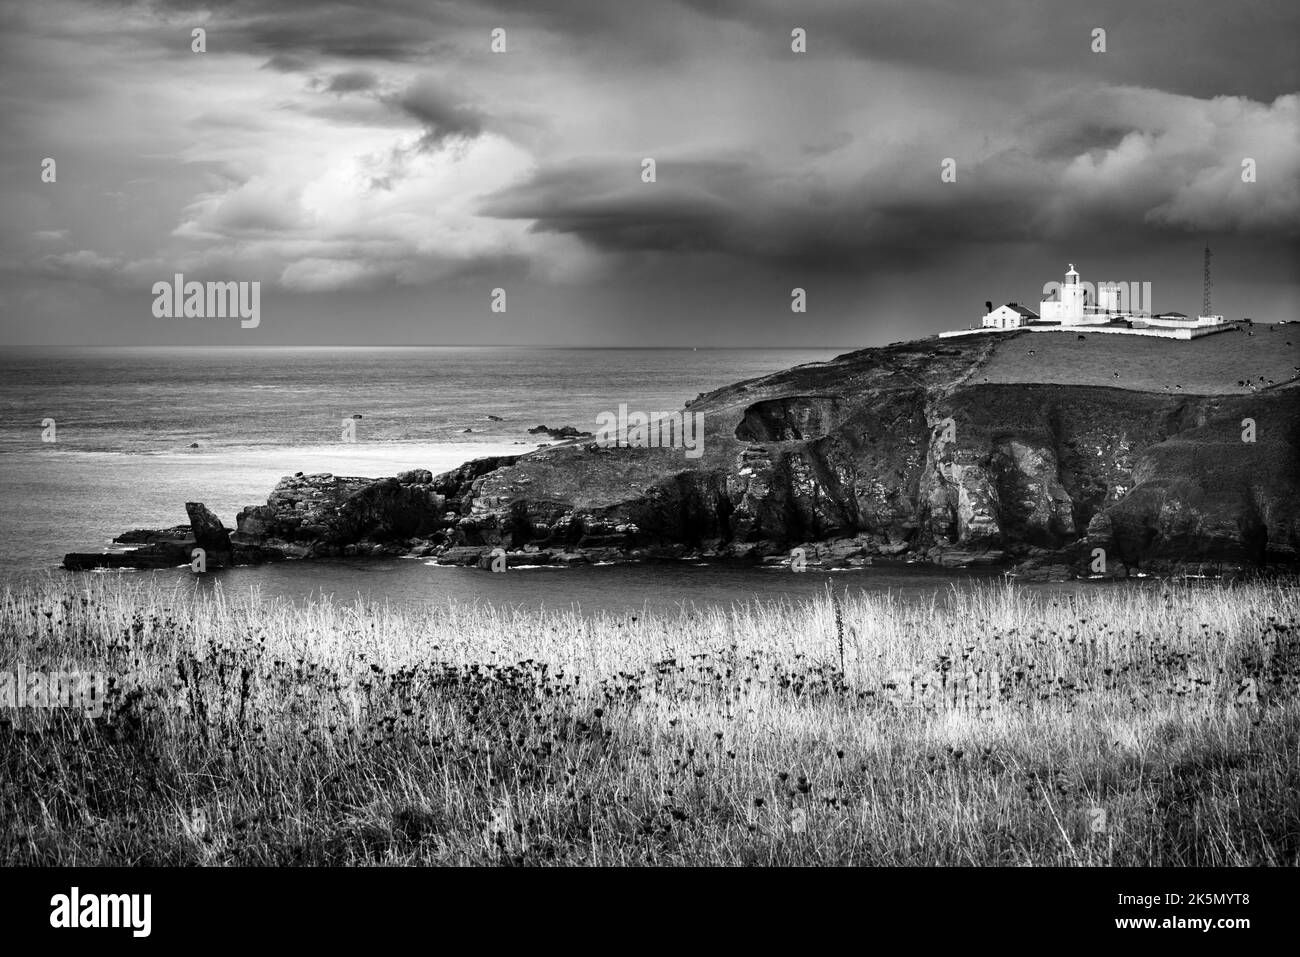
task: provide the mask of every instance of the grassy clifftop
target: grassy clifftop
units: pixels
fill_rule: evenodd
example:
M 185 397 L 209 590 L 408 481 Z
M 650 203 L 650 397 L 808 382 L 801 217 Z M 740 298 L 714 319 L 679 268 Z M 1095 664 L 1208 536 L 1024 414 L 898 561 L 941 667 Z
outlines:
M 1297 381 L 1300 370 L 1300 325 L 1256 326 L 1253 330 L 1221 333 L 1188 341 L 1171 340 L 1111 334 L 1029 333 L 990 334 L 997 342 L 986 361 L 981 362 L 972 380 L 977 383 L 1049 383 L 1063 385 L 1091 385 L 1163 393 L 1211 395 L 1250 393 L 1250 387 L 1239 383 L 1250 381 L 1258 390 Z

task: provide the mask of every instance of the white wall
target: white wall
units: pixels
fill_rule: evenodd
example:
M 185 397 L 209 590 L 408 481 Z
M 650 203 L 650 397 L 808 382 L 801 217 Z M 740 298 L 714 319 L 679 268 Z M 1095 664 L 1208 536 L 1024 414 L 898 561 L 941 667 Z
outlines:
M 983 321 L 983 326 L 987 328 L 1018 328 L 1021 324 L 1021 316 L 1016 310 L 1004 305 L 985 315 Z

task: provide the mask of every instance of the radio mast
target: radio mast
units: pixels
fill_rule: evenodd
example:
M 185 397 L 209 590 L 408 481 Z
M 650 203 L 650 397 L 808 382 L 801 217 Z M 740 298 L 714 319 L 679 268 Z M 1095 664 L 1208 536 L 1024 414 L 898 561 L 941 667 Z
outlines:
M 1207 244 L 1204 251 L 1203 292 L 1203 303 L 1201 315 L 1207 317 L 1211 315 L 1211 252 Z

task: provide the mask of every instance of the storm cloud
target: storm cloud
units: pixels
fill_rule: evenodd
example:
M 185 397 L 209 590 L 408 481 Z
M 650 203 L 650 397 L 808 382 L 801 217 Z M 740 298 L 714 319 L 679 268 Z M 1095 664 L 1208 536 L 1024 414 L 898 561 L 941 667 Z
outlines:
M 1167 308 L 1195 308 L 1201 245 L 1215 247 L 1216 287 L 1238 313 L 1293 318 L 1300 300 L 1300 69 L 1294 54 L 1300 9 L 1282 1 L 1241 6 L 1107 0 L 1092 4 L 899 0 L 872 3 L 682 0 L 655 10 L 583 0 L 325 2 L 101 3 L 71 0 L 56 9 L 33 5 L 0 13 L 1 209 L 11 227 L 0 239 L 0 336 L 15 342 L 50 336 L 128 341 L 191 333 L 154 326 L 138 290 L 175 271 L 265 282 L 272 311 L 258 333 L 268 341 L 439 341 L 639 343 L 657 335 L 686 343 L 857 344 L 964 324 L 972 301 L 1031 297 L 1072 260 L 1089 276 L 1156 280 Z M 508 285 L 521 315 L 482 322 L 489 290 Z M 787 322 L 790 286 L 808 287 L 810 311 L 797 325 Z M 58 181 L 43 183 L 32 157 L 57 159 Z M 193 28 L 207 31 L 207 53 L 191 52 Z M 794 29 L 806 31 L 807 53 L 791 49 Z M 366 296 L 367 323 L 357 324 L 355 296 Z

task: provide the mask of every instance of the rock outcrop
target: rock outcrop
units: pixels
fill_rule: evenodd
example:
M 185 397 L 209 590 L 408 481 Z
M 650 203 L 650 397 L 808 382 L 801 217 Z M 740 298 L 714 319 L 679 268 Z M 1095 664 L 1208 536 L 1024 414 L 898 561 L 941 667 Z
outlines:
M 421 469 L 378 480 L 299 474 L 282 479 L 265 504 L 241 510 L 231 543 L 236 552 L 261 548 L 295 557 L 402 553 L 433 556 L 439 561 L 482 565 L 498 547 L 514 564 L 693 556 L 780 560 L 798 546 L 810 562 L 859 565 L 877 559 L 921 559 L 948 565 L 1014 563 L 1021 574 L 1124 574 L 1208 565 L 1238 567 L 1300 563 L 1300 382 L 1246 393 L 1216 384 L 1236 374 L 1201 342 L 1075 343 L 1073 337 L 1035 336 L 1040 365 L 1069 344 L 1094 371 L 1067 366 L 1056 384 L 1033 382 L 1007 356 L 1022 332 L 914 342 L 854 353 L 718 389 L 690 401 L 690 412 L 705 416 L 701 455 L 689 458 L 680 447 L 605 447 L 579 438 L 525 455 L 476 460 L 437 477 Z M 1175 394 L 1142 383 L 1115 387 L 1107 364 L 1124 348 L 1147 350 L 1172 367 L 1181 385 L 1199 374 L 1209 385 Z M 211 524 L 190 512 L 194 536 Z M 1256 423 L 1250 440 L 1244 440 L 1244 421 Z
M 445 500 L 418 469 L 417 481 L 403 483 L 397 477 L 377 480 L 355 477 L 337 477 L 329 474 L 309 475 L 298 474 L 282 479 L 264 505 L 247 507 L 238 514 L 236 540 L 245 544 L 271 544 L 296 557 L 355 554 L 364 543 L 418 537 L 441 528 Z
M 230 534 L 217 517 L 201 503 L 187 502 L 185 507 L 190 520 L 190 525 L 194 546 L 204 549 L 208 560 L 222 566 L 231 563 L 233 549 Z
M 149 569 L 172 568 L 190 564 L 197 548 L 203 549 L 205 565 L 210 569 L 280 560 L 286 557 L 282 551 L 263 543 L 239 544 L 232 542 L 230 533 L 215 515 L 201 503 L 190 502 L 185 505 L 191 524 L 154 531 L 135 530 L 116 537 L 114 543 L 138 545 L 125 551 L 106 553 L 68 553 L 63 560 L 63 567 L 70 570 L 86 570 L 96 568 L 138 568 Z
M 573 426 L 569 425 L 558 427 L 551 427 L 541 424 L 527 430 L 529 434 L 544 434 L 554 438 L 564 439 L 589 437 L 594 434 L 589 431 L 582 431 Z

